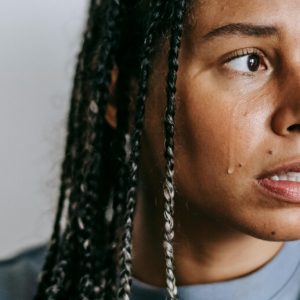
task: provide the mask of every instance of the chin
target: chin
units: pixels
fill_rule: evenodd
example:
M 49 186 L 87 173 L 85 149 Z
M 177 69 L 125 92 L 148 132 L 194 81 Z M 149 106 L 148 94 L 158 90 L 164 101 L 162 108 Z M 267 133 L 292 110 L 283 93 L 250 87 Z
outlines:
M 239 225 L 241 226 L 240 230 L 256 238 L 269 241 L 287 241 L 300 240 L 300 207 L 296 210 L 288 210 L 265 213 L 262 214 L 261 218 L 259 218 L 259 214 L 256 214 L 255 221 L 253 224 L 253 218 L 249 221 L 248 226 L 244 223 Z

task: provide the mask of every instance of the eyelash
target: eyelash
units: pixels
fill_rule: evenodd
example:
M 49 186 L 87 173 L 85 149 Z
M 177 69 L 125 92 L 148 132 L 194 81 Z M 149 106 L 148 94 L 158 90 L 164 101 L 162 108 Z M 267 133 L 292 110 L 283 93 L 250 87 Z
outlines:
M 225 59 L 225 62 L 223 63 L 227 63 L 236 58 L 242 57 L 247 55 L 256 54 L 260 56 L 260 57 L 264 57 L 264 54 L 259 50 L 255 48 L 245 48 L 247 49 L 243 49 L 237 50 L 228 55 Z
M 269 67 L 267 63 L 264 61 L 266 61 L 266 57 L 264 53 L 260 50 L 256 48 L 243 48 L 245 49 L 240 49 L 235 51 L 231 53 L 225 57 L 225 61 L 223 58 L 223 65 L 225 65 L 232 61 L 232 60 L 245 56 L 253 54 L 255 54 L 259 56 L 261 60 L 265 64 L 267 68 Z M 231 70 L 232 72 L 237 73 L 248 76 L 253 76 L 256 74 L 247 72 L 242 72 Z

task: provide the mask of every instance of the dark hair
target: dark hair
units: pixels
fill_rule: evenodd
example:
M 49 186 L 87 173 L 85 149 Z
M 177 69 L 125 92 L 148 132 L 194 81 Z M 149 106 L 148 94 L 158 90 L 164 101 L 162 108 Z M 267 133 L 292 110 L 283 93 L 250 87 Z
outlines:
M 176 85 L 179 53 L 185 15 L 187 10 L 187 0 L 134 0 L 91 0 L 88 22 L 81 51 L 78 58 L 67 128 L 65 156 L 62 166 L 60 193 L 54 227 L 43 268 L 40 274 L 35 300 L 57 300 L 128 299 L 130 298 L 131 276 L 132 229 L 136 200 L 137 176 L 139 162 L 148 80 L 151 73 L 151 64 L 154 54 L 158 52 L 163 42 L 169 41 L 168 74 L 166 80 L 167 103 L 165 117 L 165 146 L 166 174 L 164 187 L 165 207 L 164 215 L 165 221 L 164 243 L 166 263 L 166 282 L 169 299 L 178 299 L 174 273 L 173 250 L 174 164 L 174 124 Z M 115 67 L 119 71 L 114 91 L 117 109 L 117 129 L 111 128 L 104 118 L 108 100 L 111 95 L 112 71 Z M 128 127 L 129 109 L 134 102 L 135 118 L 134 127 L 131 133 Z M 137 97 L 132 102 L 131 79 L 136 79 L 139 83 Z

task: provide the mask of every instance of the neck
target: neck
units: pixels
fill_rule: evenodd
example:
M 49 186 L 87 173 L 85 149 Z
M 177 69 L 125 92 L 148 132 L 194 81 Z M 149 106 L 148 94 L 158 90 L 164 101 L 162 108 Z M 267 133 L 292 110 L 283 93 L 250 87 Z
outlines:
M 194 210 L 188 210 L 182 199 L 175 199 L 175 236 L 174 241 L 175 273 L 178 285 L 185 285 L 216 282 L 238 278 L 251 273 L 260 268 L 272 259 L 283 246 L 283 242 L 274 242 L 261 240 L 231 228 L 225 224 L 209 218 Z M 139 187 L 137 204 L 133 235 L 133 276 L 140 280 L 149 284 L 161 287 L 165 286 L 165 264 L 162 244 L 163 238 L 163 205 L 161 199 L 152 193 L 155 189 L 152 184 L 150 190 L 143 186 Z

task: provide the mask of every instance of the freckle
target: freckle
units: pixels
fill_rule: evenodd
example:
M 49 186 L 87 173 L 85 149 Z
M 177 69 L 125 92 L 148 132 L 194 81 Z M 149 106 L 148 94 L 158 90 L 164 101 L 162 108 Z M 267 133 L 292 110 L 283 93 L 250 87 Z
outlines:
M 242 162 L 241 164 L 240 162 L 238 165 L 239 168 L 242 168 L 243 166 Z
M 273 154 L 273 151 L 272 150 L 268 150 L 267 153 L 271 155 Z

